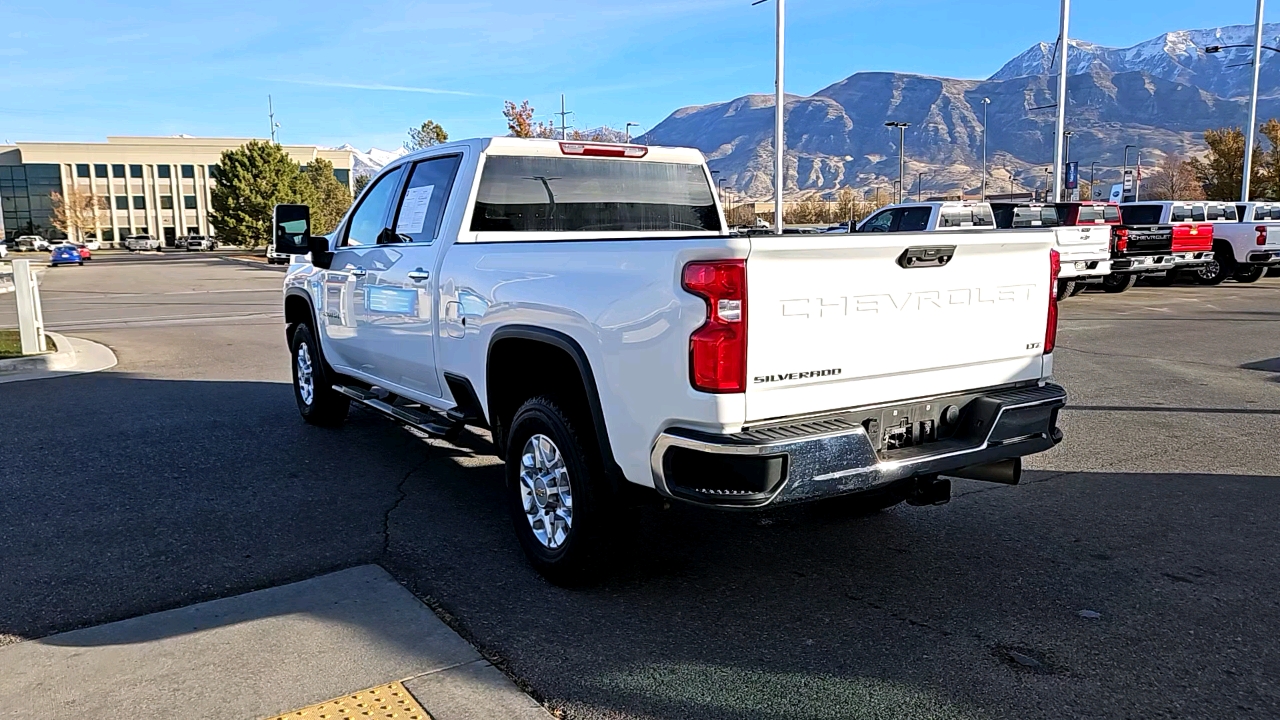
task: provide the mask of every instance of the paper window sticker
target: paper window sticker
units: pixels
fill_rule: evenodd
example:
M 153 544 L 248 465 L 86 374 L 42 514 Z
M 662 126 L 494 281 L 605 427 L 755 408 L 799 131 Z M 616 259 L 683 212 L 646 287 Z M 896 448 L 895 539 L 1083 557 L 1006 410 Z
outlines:
M 413 235 L 420 234 L 423 230 L 434 189 L 434 185 L 409 188 L 406 192 L 396 229 L 396 234 Z

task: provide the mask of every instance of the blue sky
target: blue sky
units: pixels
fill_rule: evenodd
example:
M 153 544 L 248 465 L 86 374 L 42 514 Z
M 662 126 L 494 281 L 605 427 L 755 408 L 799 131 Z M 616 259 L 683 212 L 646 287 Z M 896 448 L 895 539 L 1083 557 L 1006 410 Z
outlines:
M 773 89 L 773 3 L 752 7 L 749 0 L 651 0 L 645 3 L 556 2 L 341 2 L 314 0 L 189 2 L 60 0 L 56 2 L 6 2 L 0 18 L 0 141 L 101 140 L 110 135 L 265 136 L 268 93 L 273 96 L 282 142 L 391 148 L 401 143 L 408 127 L 431 117 L 445 126 L 454 138 L 506 133 L 501 111 L 503 99 L 530 100 L 542 119 L 551 119 L 563 91 L 579 128 L 638 122 L 646 130 L 680 106 L 713 102 Z M 860 0 L 788 0 L 787 92 L 809 94 L 858 71 L 889 70 L 972 78 L 985 77 L 1032 44 L 1056 37 L 1058 4 L 1050 1 Z M 1075 0 L 1071 36 L 1107 45 L 1128 46 L 1169 30 L 1252 23 L 1254 2 Z

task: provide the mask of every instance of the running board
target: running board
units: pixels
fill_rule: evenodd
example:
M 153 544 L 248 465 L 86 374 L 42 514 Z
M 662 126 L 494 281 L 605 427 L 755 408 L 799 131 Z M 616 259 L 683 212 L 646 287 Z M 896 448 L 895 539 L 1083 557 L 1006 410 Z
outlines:
M 429 435 L 449 439 L 455 438 L 466 424 L 451 414 L 446 416 L 419 405 L 415 407 L 403 407 L 392 404 L 395 396 L 388 394 L 381 394 L 368 390 L 339 385 L 332 385 L 334 390 L 396 421 L 414 428 Z

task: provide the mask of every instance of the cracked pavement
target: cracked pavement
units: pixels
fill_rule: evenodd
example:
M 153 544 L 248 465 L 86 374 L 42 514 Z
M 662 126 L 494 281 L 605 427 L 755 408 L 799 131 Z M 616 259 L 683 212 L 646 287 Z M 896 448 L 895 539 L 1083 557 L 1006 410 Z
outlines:
M 9 424 L 0 457 L 0 644 L 293 581 L 364 562 L 379 562 L 537 698 L 569 718 L 881 718 L 1264 717 L 1280 715 L 1280 599 L 1280 529 L 1273 510 L 1280 502 L 1280 280 L 1086 295 L 1065 301 L 1055 372 L 1072 399 L 1062 418 L 1066 442 L 1027 463 L 1027 477 L 1016 488 L 957 480 L 951 504 L 848 517 L 820 504 L 758 514 L 723 514 L 682 506 L 638 512 L 612 575 L 593 588 L 571 591 L 546 585 L 524 563 L 501 501 L 502 473 L 482 434 L 468 433 L 455 444 L 421 440 L 373 413 L 356 410 L 341 431 L 306 428 L 295 415 L 278 305 L 279 270 L 234 265 L 211 256 L 102 259 L 45 279 L 46 320 L 113 348 L 121 364 L 109 373 L 3 386 Z

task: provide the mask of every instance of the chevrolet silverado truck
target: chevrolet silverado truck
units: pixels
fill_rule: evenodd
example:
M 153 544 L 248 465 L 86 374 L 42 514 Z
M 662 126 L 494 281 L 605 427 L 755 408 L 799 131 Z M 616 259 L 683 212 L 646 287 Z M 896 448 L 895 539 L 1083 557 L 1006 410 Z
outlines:
M 1194 269 L 1197 280 L 1206 285 L 1217 285 L 1229 278 L 1244 282 L 1253 282 L 1262 277 L 1268 268 L 1280 265 L 1280 219 L 1279 206 L 1273 203 L 1233 203 L 1209 201 L 1161 201 L 1157 202 L 1125 203 L 1121 208 L 1131 208 L 1129 212 L 1158 222 L 1211 228 L 1211 253 L 1206 253 L 1207 262 Z
M 1057 328 L 1056 282 L 1059 265 L 1052 232 L 1037 230 L 739 237 L 729 232 L 702 154 L 693 149 L 493 137 L 440 145 L 394 160 L 373 178 L 331 236 L 313 238 L 306 206 L 277 205 L 272 222 L 275 247 L 293 259 L 284 281 L 284 309 L 297 409 L 308 424 L 339 426 L 353 401 L 428 435 L 456 438 L 468 425 L 490 430 L 494 451 L 505 461 L 505 497 L 516 535 L 532 566 L 553 582 L 573 582 L 599 569 L 621 516 L 639 500 L 678 501 L 741 511 L 843 496 L 872 508 L 946 503 L 952 476 L 1015 484 L 1023 456 L 1049 449 L 1063 438 L 1056 421 L 1066 393 L 1050 381 Z
M 985 203 L 961 201 L 926 202 L 891 204 L 870 215 L 857 225 L 856 232 L 935 232 L 995 228 L 994 220 L 990 206 Z
M 1056 248 L 1060 254 L 1061 268 L 1057 289 L 1058 300 L 1080 293 L 1089 284 L 1100 284 L 1111 271 L 1111 231 L 1104 223 L 1084 222 L 1078 207 L 1067 213 L 1054 204 L 1004 202 L 990 203 L 995 219 L 996 227 L 1004 229 L 1039 227 L 1053 228 Z M 1086 211 L 1083 218 L 1089 219 L 1093 213 Z

